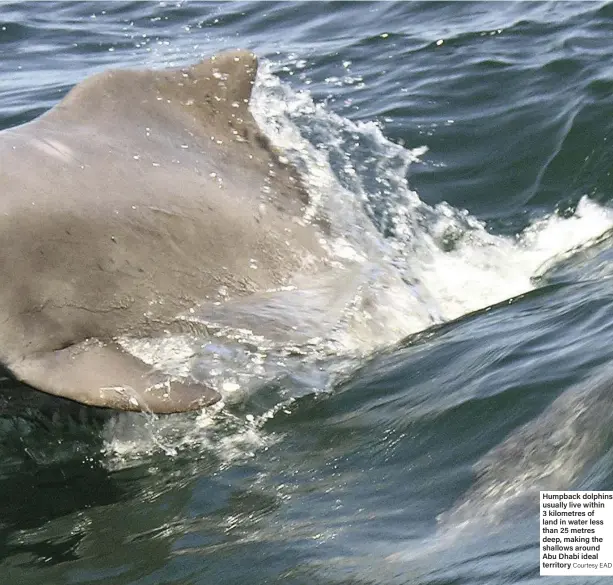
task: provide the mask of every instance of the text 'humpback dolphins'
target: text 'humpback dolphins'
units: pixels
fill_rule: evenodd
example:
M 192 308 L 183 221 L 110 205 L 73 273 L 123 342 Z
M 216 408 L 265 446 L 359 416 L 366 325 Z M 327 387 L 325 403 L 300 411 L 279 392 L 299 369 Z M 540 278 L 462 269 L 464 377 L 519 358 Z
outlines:
M 309 198 L 293 168 L 272 149 L 254 121 L 248 106 L 257 69 L 257 58 L 246 50 L 224 53 L 190 67 L 163 71 L 109 71 L 92 77 L 77 85 L 59 104 L 35 121 L 0 132 L 0 268 L 3 280 L 0 290 L 0 362 L 18 379 L 39 390 L 90 405 L 119 409 L 165 413 L 193 410 L 218 401 L 218 392 L 192 380 L 178 381 L 155 370 L 123 350 L 117 339 L 166 335 L 178 318 L 202 302 L 238 298 L 287 285 L 297 272 L 305 273 L 325 257 L 319 228 L 300 220 Z

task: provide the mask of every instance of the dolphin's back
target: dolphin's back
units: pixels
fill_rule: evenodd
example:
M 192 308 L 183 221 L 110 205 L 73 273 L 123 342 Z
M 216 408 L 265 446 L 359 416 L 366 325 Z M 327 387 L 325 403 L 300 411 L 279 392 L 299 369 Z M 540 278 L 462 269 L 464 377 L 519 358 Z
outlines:
M 324 257 L 318 229 L 301 221 L 308 196 L 295 170 L 283 162 L 257 127 L 248 106 L 258 65 L 253 54 L 235 50 L 188 68 L 168 71 L 111 71 L 94 76 L 75 87 L 55 108 L 33 122 L 0 133 L 0 268 L 11 284 L 0 291 L 0 311 L 11 325 L 0 332 L 0 360 L 9 367 L 31 353 L 55 351 L 94 339 L 104 341 L 123 335 L 146 336 L 162 333 L 175 316 L 202 301 L 241 296 L 286 285 L 297 271 L 302 271 Z

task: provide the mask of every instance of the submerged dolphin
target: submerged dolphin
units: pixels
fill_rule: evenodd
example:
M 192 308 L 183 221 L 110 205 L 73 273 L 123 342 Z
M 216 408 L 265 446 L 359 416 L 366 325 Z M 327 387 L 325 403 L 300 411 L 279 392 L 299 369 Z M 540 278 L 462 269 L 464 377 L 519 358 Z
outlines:
M 248 107 L 257 68 L 256 56 L 243 50 L 220 54 L 191 67 L 162 71 L 108 71 L 81 82 L 54 108 L 33 122 L 0 132 L 0 361 L 17 379 L 44 392 L 95 406 L 166 413 L 192 410 L 219 400 L 218 392 L 193 381 L 178 381 L 152 369 L 122 349 L 116 340 L 122 336 L 149 337 L 165 334 L 177 318 L 202 302 L 241 297 L 288 284 L 295 273 L 305 272 L 325 258 L 319 227 L 300 221 L 309 198 L 294 170 L 271 147 L 258 128 Z

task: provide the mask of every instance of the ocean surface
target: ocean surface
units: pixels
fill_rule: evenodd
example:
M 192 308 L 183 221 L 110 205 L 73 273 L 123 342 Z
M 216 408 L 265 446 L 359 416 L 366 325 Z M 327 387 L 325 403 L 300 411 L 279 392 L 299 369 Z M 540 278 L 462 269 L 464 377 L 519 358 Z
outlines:
M 196 357 L 224 392 L 224 403 L 201 413 L 163 417 L 134 414 L 110 416 L 34 397 L 15 407 L 28 390 L 4 376 L 0 387 L 0 583 L 25 585 L 390 584 L 438 585 L 539 583 L 539 489 L 613 490 L 613 5 L 605 2 L 329 2 L 287 2 L 1 2 L 0 7 L 0 129 L 28 122 L 53 107 L 78 81 L 110 67 L 157 68 L 186 65 L 225 49 L 245 47 L 260 56 L 260 68 L 251 108 L 262 128 L 302 172 L 311 192 L 338 227 L 337 254 L 357 256 L 366 268 L 357 280 L 369 296 L 368 310 L 357 307 L 342 339 L 314 339 L 303 353 L 202 339 Z M 182 339 L 132 347 L 155 362 L 182 363 Z M 608 583 L 611 578 L 553 578 L 547 582 Z M 403 286 L 380 286 L 394 278 Z

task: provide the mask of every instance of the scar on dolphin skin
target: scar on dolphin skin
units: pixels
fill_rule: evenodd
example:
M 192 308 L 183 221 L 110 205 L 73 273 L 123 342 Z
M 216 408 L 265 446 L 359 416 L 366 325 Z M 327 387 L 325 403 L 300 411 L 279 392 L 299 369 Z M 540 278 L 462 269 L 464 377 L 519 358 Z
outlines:
M 164 336 L 185 313 L 202 302 L 254 296 L 290 284 L 296 274 L 314 271 L 328 256 L 320 241 L 326 220 L 305 221 L 309 198 L 298 173 L 261 132 L 248 107 L 257 70 L 257 58 L 250 52 L 239 50 L 218 54 L 189 67 L 158 71 L 110 70 L 87 79 L 73 88 L 59 104 L 32 122 L 0 132 L 0 268 L 6 282 L 0 294 L 0 361 L 17 379 L 43 392 L 93 406 L 167 414 L 198 409 L 220 400 L 220 395 L 208 385 L 189 380 L 175 380 L 131 355 L 115 340 Z

